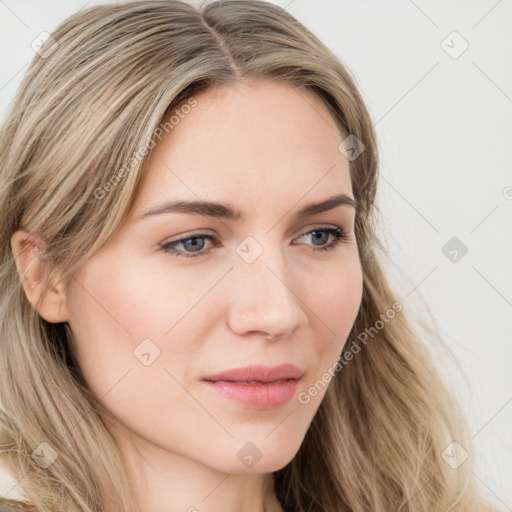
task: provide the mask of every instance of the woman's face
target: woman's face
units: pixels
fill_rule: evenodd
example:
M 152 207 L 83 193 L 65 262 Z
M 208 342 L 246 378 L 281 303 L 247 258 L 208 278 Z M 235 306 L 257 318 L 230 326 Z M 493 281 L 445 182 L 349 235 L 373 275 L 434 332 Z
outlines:
M 362 295 L 362 274 L 354 231 L 355 209 L 348 203 L 299 215 L 305 206 L 322 203 L 336 195 L 353 198 L 348 162 L 338 147 L 343 138 L 321 100 L 307 92 L 281 83 L 260 80 L 233 87 L 221 87 L 197 95 L 191 109 L 184 109 L 153 152 L 128 221 L 74 276 L 76 280 L 66 305 L 80 367 L 91 389 L 118 420 L 116 432 L 133 441 L 147 453 L 173 454 L 225 472 L 264 473 L 282 468 L 296 453 L 327 389 L 322 377 L 335 363 L 358 313 Z M 203 378 L 232 369 L 257 365 L 271 366 L 294 365 L 302 376 L 296 381 L 285 380 L 293 374 L 260 372 L 219 377 L 208 383 Z M 176 201 L 197 203 L 193 208 L 185 205 L 168 212 L 161 206 Z M 337 243 L 336 229 L 348 236 Z M 207 209 L 210 201 L 224 205 Z M 261 384 L 265 379 L 282 383 Z M 316 393 L 307 391 L 317 382 Z M 239 212 L 241 217 L 230 216 L 228 212 Z

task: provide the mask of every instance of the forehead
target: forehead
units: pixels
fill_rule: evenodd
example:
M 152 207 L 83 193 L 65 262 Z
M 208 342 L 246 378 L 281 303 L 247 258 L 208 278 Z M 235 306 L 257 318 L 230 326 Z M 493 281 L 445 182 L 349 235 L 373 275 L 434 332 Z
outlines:
M 305 195 L 311 200 L 339 193 L 352 194 L 348 160 L 337 148 L 344 137 L 321 99 L 311 92 L 281 82 L 260 79 L 229 86 L 225 85 L 210 89 L 194 97 L 190 108 L 176 107 L 172 123 L 152 152 L 138 190 L 135 213 L 139 214 L 156 202 L 171 198 L 212 199 L 237 203 L 243 211 L 243 205 L 265 206 L 274 201 L 295 202 Z

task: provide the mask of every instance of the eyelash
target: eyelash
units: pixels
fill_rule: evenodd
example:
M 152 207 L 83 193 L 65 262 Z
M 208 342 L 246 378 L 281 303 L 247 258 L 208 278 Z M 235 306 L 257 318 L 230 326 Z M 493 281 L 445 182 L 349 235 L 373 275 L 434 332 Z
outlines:
M 217 237 L 210 235 L 198 233 L 200 234 L 191 236 L 174 241 L 162 244 L 159 245 L 160 249 L 167 253 L 171 254 L 178 258 L 194 258 L 206 255 L 205 251 L 194 253 L 184 253 L 175 249 L 174 247 L 179 244 L 191 240 L 199 238 L 203 238 L 211 240 L 213 242 L 218 241 Z M 334 240 L 331 244 L 319 247 L 314 247 L 312 252 L 325 252 L 333 250 L 340 244 L 348 240 L 349 235 L 340 228 L 316 228 L 305 233 L 302 236 L 317 232 L 325 232 L 335 237 Z

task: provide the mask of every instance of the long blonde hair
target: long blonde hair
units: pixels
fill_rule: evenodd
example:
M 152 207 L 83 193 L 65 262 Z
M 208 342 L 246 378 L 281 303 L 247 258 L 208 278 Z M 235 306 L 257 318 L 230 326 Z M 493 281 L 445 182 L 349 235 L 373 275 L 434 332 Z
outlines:
M 71 16 L 55 30 L 32 61 L 0 132 L 0 220 L 1 224 L 0 329 L 0 457 L 20 483 L 29 500 L 19 510 L 82 512 L 137 512 L 122 456 L 101 417 L 107 413 L 86 386 L 69 343 L 69 325 L 48 323 L 40 317 L 24 295 L 9 243 L 13 233 L 20 228 L 40 235 L 47 245 L 42 257 L 65 276 L 66 288 L 72 283 L 72 273 L 108 240 L 130 212 L 141 175 L 159 129 L 168 127 L 176 108 L 208 88 L 252 78 L 278 79 L 313 92 L 323 100 L 344 136 L 353 135 L 364 144 L 364 151 L 350 163 L 353 192 L 358 206 L 355 229 L 364 276 L 363 302 L 344 349 L 360 347 L 357 356 L 336 371 L 296 457 L 274 475 L 274 486 L 283 506 L 300 512 L 481 511 L 488 506 L 474 480 L 470 459 L 453 469 L 442 454 L 455 441 L 471 454 L 471 439 L 460 407 L 443 382 L 424 343 L 403 310 L 377 329 L 380 316 L 399 302 L 389 286 L 377 254 L 384 250 L 376 235 L 377 148 L 372 123 L 355 82 L 338 58 L 295 18 L 277 6 L 258 0 L 222 0 L 197 8 L 177 0 L 154 0 L 95 6 Z M 45 441 L 59 456 L 45 469 L 32 454 Z M 373 334 L 362 343 L 364 332 Z M 14 506 L 16 499 L 2 502 Z

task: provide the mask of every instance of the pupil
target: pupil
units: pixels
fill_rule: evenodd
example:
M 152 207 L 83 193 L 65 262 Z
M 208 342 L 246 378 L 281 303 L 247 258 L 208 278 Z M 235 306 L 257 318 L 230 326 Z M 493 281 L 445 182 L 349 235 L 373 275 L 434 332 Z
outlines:
M 325 232 L 319 231 L 313 231 L 313 235 L 314 239 L 318 240 L 323 236 L 329 235 Z M 319 235 L 321 236 L 318 236 Z M 325 240 L 324 241 L 325 243 Z
M 200 243 L 198 244 L 197 242 L 198 240 L 203 241 L 204 244 L 204 242 L 203 239 L 199 238 L 192 238 L 188 240 L 191 241 L 193 241 L 192 246 L 193 247 L 200 250 L 202 247 Z M 187 244 L 188 242 L 188 241 L 186 242 Z

